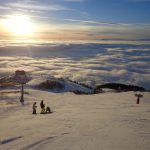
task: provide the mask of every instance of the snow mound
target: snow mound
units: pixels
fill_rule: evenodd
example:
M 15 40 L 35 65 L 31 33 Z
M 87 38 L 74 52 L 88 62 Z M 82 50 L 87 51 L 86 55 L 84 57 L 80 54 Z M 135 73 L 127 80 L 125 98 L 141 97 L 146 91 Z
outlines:
M 28 83 L 28 87 L 29 86 L 33 88 L 37 88 L 40 89 L 49 90 L 55 92 L 75 92 L 79 91 L 85 93 L 92 93 L 93 91 L 93 89 L 88 88 L 83 86 L 83 85 L 78 84 L 68 80 L 52 77 L 38 77 L 33 79 Z

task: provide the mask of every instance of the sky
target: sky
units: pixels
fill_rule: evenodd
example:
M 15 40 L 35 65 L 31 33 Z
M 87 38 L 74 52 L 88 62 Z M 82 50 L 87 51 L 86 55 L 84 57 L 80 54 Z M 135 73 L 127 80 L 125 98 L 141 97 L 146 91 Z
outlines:
M 150 40 L 150 21 L 149 17 L 150 11 L 150 0 L 4 0 L 0 0 L 0 41 L 11 40 L 27 40 L 31 41 L 33 40 L 54 41 L 52 40 L 61 41 L 77 41 L 79 40 L 84 41 L 88 41 L 115 40 Z M 15 17 L 20 16 L 22 17 Z

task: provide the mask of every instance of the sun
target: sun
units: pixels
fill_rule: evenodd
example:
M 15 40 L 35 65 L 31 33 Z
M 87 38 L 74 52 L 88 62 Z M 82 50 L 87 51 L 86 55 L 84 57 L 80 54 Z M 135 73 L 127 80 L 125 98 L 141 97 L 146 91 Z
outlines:
M 12 16 L 6 19 L 5 21 L 5 25 L 8 31 L 12 32 L 17 35 L 21 35 L 23 36 L 32 34 L 34 31 L 33 24 L 31 22 L 29 17 L 24 15 L 16 15 Z

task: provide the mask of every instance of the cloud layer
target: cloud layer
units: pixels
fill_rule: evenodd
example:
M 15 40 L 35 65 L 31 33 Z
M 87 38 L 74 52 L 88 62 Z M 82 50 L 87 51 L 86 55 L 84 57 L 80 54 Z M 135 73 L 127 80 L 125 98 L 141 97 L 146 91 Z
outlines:
M 150 58 L 149 60 L 150 52 L 150 45 L 134 45 L 112 44 L 68 44 L 64 45 L 60 44 L 42 44 L 44 45 L 28 46 L 8 46 L 0 48 L 0 73 L 1 77 L 5 75 L 13 72 L 18 69 L 23 69 L 29 72 L 33 75 L 51 75 L 57 77 L 61 77 L 68 78 L 82 82 L 86 82 L 86 83 L 91 85 L 100 84 L 108 82 L 119 82 L 123 83 L 140 85 L 150 89 L 150 68 L 148 64 L 150 64 Z

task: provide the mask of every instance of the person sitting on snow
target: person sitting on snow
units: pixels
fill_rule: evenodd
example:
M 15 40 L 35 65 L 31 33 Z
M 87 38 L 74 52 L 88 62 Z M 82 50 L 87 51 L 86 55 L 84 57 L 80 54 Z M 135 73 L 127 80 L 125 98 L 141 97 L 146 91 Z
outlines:
M 46 113 L 52 113 L 52 112 L 49 106 L 47 106 L 46 109 Z
M 32 114 L 36 114 L 36 110 L 37 106 L 36 107 L 36 102 L 34 102 L 33 105 L 32 110 L 33 108 L 33 110 Z

